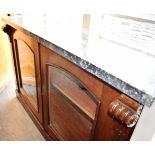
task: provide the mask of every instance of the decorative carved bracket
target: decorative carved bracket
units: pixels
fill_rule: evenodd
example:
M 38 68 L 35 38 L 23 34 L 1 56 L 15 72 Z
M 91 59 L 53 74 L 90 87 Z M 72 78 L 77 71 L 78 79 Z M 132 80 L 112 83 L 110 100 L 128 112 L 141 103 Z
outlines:
M 123 124 L 124 124 L 128 127 L 132 127 L 136 124 L 138 120 L 142 109 L 142 105 L 139 104 L 123 94 L 119 97 L 119 98 L 114 101 L 110 103 L 109 107 L 109 111 L 108 111 L 112 117 L 116 118 L 119 121 Z
M 15 33 L 15 29 L 10 26 L 6 24 L 4 25 L 3 25 L 1 29 L 3 30 L 3 32 L 7 34 L 10 40 L 11 43 L 13 38 L 12 39 L 13 35 L 14 31 Z
M 10 26 L 6 24 L 2 26 L 2 30 L 3 30 L 5 34 L 6 32 L 11 40 L 12 37 L 12 35 L 15 31 L 15 29 L 14 29 Z
M 11 27 L 8 25 L 4 25 L 3 27 L 2 25 L 2 30 L 9 35 L 11 32 Z

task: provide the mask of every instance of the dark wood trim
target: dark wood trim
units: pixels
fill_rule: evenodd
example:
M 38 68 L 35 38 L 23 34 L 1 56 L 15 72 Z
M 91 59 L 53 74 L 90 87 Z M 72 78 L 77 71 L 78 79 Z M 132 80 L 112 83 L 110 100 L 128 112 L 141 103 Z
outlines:
M 15 50 L 14 51 L 15 57 L 14 61 L 16 62 L 17 68 L 17 74 L 19 81 L 18 86 L 19 84 L 19 91 L 20 93 L 20 89 L 22 86 L 22 82 L 20 69 L 19 58 L 18 49 L 17 44 L 17 40 L 15 39 L 13 39 L 13 42 Z
M 11 36 L 13 28 L 12 27 L 8 25 L 4 25 L 2 28 L 2 29 L 4 32 L 5 33 L 9 34 L 7 35 L 10 36 Z
M 41 87 L 41 82 L 40 84 L 41 79 L 40 70 L 39 49 L 38 42 L 37 42 L 32 38 L 18 31 L 16 31 L 13 35 L 13 41 L 15 48 L 15 54 L 16 56 L 14 60 L 16 62 L 17 66 L 17 74 L 19 81 L 19 92 L 23 93 L 24 97 L 30 100 L 29 102 L 27 102 L 29 107 L 33 112 L 41 123 L 43 123 L 42 114 L 42 104 Z M 31 100 L 28 95 L 25 94 L 23 90 L 21 74 L 20 67 L 19 54 L 17 41 L 19 40 L 22 41 L 28 48 L 32 52 L 34 56 L 35 74 L 36 81 L 37 103 L 37 110 L 33 105 L 31 101 L 30 103 Z

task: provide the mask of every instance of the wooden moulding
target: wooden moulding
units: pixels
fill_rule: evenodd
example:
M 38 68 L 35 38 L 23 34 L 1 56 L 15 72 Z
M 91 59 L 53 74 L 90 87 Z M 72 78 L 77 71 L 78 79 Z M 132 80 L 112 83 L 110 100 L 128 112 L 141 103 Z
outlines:
M 132 127 L 136 124 L 138 120 L 142 109 L 142 105 L 141 105 L 135 101 L 126 96 L 127 95 L 122 94 L 121 96 L 112 102 L 110 103 L 108 113 L 109 111 L 110 115 L 119 121 L 123 124 L 126 125 L 126 126 L 131 128 Z

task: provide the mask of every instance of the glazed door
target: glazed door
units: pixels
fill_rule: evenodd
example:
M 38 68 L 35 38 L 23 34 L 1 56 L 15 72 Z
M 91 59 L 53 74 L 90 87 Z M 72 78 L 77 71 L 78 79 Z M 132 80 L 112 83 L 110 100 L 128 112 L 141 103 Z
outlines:
M 24 99 L 28 107 L 41 123 L 42 121 L 42 109 L 41 94 L 40 75 L 40 69 L 39 54 L 38 43 L 30 37 L 27 36 L 20 32 L 16 31 L 14 35 L 14 42 L 16 58 L 18 69 L 18 75 L 17 75 L 19 79 L 18 84 L 19 88 L 18 90 L 20 94 Z
M 72 72 L 72 70 L 70 70 L 66 67 L 68 64 L 67 59 L 65 63 L 59 62 L 59 55 L 55 59 L 55 54 L 50 51 L 41 51 L 41 62 L 42 60 L 41 66 L 43 75 L 42 80 L 43 78 L 43 104 L 45 112 L 44 113 L 44 127 L 50 136 L 56 140 L 92 140 L 94 135 L 94 130 L 96 123 L 96 119 L 98 111 L 99 106 L 99 102 L 95 96 L 89 91 L 82 81 L 77 78 Z

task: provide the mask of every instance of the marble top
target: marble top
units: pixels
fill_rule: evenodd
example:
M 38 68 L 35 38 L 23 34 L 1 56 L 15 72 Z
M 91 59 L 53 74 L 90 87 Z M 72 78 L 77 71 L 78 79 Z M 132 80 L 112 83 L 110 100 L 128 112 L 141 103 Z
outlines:
M 125 39 L 118 41 L 118 39 L 114 40 L 110 40 L 110 37 L 104 37 L 110 32 L 114 39 L 116 37 L 107 28 L 113 28 L 103 23 L 102 19 L 100 15 L 83 15 L 77 14 L 69 15 L 55 14 L 53 15 L 19 15 L 8 17 L 3 17 L 3 21 L 7 24 L 17 29 L 21 30 L 27 34 L 35 38 L 39 42 L 50 49 L 54 51 L 88 72 L 112 86 L 118 90 L 134 99 L 140 103 L 144 105 L 151 106 L 154 101 L 155 97 L 155 53 L 151 44 L 150 50 L 148 44 L 144 48 L 145 43 L 136 45 L 134 47 L 134 40 L 131 39 L 131 43 L 132 47 L 125 44 Z M 155 37 L 151 41 L 155 44 Z M 106 32 L 103 31 L 106 27 Z

